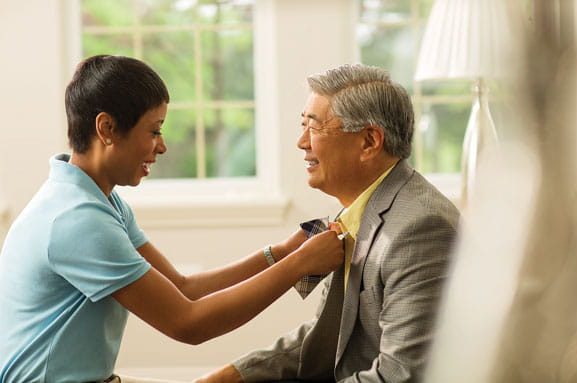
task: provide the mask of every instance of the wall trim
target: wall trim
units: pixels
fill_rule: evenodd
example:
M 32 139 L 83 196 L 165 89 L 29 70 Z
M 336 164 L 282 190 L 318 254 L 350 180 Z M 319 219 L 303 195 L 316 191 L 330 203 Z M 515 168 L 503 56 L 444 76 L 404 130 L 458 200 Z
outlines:
M 184 200 L 174 199 L 162 201 L 139 201 L 129 202 L 135 214 L 139 226 L 144 229 L 176 229 L 206 227 L 267 226 L 283 224 L 286 213 L 290 204 L 286 198 L 278 197 L 263 197 L 254 196 L 250 198 L 228 199 L 206 199 Z

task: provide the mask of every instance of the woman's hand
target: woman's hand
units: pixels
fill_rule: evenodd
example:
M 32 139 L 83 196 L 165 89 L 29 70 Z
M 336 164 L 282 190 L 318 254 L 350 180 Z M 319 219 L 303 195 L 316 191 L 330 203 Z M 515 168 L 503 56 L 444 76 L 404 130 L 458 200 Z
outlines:
M 272 246 L 272 249 L 271 249 L 273 256 L 277 262 L 300 247 L 307 239 L 305 232 L 300 228 L 288 237 L 284 240 Z M 335 231 L 337 234 L 341 234 L 341 230 L 339 224 L 335 222 L 329 222 L 329 230 Z
M 299 229 L 290 235 L 289 237 L 275 245 L 273 245 L 271 251 L 274 258 L 277 262 L 300 247 L 307 239 L 307 237 L 303 230 L 299 228 Z
M 329 230 L 335 231 L 338 234 L 342 234 L 342 231 L 340 226 L 338 222 L 329 222 Z
M 308 270 L 307 274 L 310 275 L 314 274 L 318 275 L 326 274 L 335 270 L 342 265 L 344 258 L 344 252 L 342 240 L 338 238 L 337 233 L 331 230 L 326 231 L 318 234 L 304 242 L 296 252 L 302 257 L 300 261 L 303 262 L 303 266 Z

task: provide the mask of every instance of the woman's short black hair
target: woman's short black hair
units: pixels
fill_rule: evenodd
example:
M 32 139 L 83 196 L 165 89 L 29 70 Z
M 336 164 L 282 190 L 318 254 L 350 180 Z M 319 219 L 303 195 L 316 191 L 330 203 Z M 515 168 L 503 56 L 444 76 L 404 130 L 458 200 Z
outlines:
M 142 115 L 149 110 L 159 106 L 164 102 L 169 103 L 169 93 L 164 83 L 155 71 L 143 62 L 133 58 L 122 56 L 99 55 L 85 59 L 79 64 L 71 81 L 66 89 L 65 102 L 68 125 L 68 133 L 69 143 L 73 151 L 84 154 L 90 147 L 92 140 L 96 133 L 95 124 L 95 118 L 99 113 L 104 112 L 110 114 L 116 123 L 115 130 L 122 134 L 127 134 L 137 123 Z

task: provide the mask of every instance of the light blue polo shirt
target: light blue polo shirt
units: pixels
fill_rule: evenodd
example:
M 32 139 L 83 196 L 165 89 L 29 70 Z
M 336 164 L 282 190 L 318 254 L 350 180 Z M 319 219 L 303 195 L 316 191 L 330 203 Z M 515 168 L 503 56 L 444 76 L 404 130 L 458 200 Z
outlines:
M 129 312 L 109 295 L 140 278 L 149 270 L 150 264 L 135 250 L 148 241 L 137 225 L 130 207 L 113 191 L 108 199 L 93 180 L 79 168 L 68 163 L 69 155 L 62 154 L 50 158 L 51 169 L 49 178 L 15 221 L 7 234 L 0 258 L 0 383 L 53 383 L 102 381 L 112 374 Z

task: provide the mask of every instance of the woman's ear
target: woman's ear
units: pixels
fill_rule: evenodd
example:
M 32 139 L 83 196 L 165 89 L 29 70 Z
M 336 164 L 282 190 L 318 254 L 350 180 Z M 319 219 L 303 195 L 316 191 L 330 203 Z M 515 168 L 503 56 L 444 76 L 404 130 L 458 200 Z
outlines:
M 384 131 L 378 126 L 367 126 L 362 130 L 363 138 L 363 145 L 362 149 L 361 160 L 368 160 L 372 159 L 378 155 L 383 151 L 384 139 Z
M 105 112 L 102 112 L 97 115 L 95 120 L 96 132 L 99 139 L 105 146 L 111 145 L 113 141 L 113 127 L 114 121 L 111 115 Z

